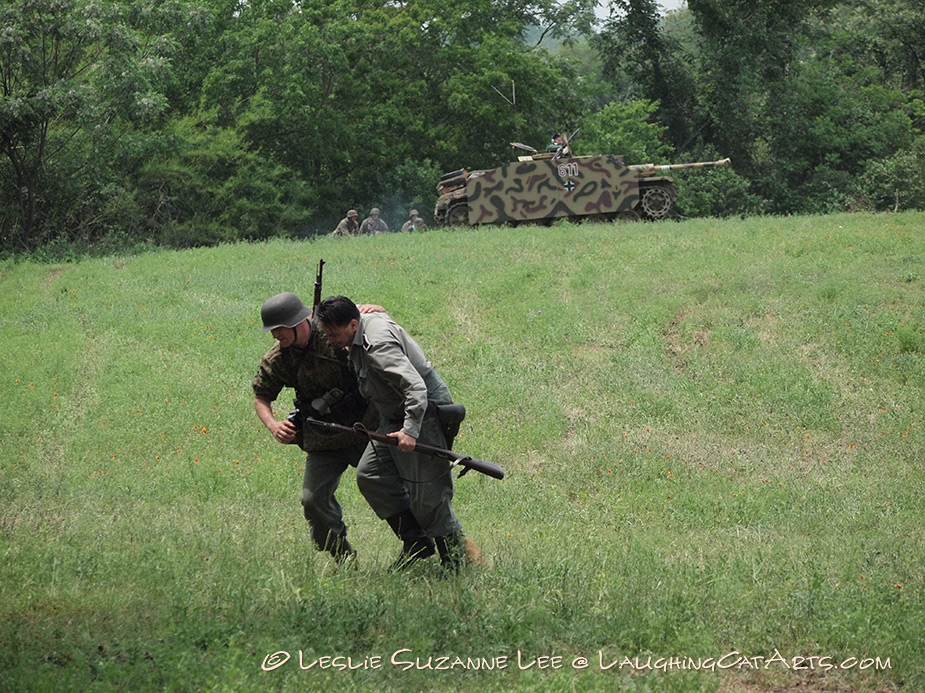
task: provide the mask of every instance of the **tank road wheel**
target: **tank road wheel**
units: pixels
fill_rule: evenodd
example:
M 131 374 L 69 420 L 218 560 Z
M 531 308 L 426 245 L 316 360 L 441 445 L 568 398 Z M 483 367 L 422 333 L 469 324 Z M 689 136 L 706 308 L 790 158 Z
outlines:
M 645 216 L 650 219 L 661 219 L 666 217 L 669 213 L 672 206 L 673 200 L 672 196 L 668 189 L 662 186 L 653 186 L 644 189 L 642 193 L 640 205 Z
M 624 210 L 626 211 L 619 212 L 616 216 L 616 220 L 618 223 L 627 222 L 632 222 L 639 221 L 640 217 L 638 213 L 634 210 Z
M 468 226 L 468 205 L 466 201 L 454 203 L 447 211 L 446 220 L 447 225 L 453 227 Z

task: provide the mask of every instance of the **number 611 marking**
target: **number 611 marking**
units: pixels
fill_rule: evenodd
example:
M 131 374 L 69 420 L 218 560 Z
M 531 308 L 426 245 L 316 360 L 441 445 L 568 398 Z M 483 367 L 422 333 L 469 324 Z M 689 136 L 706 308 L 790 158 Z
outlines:
M 578 175 L 579 167 L 577 162 L 566 162 L 558 165 L 558 176 L 563 178 L 565 177 Z

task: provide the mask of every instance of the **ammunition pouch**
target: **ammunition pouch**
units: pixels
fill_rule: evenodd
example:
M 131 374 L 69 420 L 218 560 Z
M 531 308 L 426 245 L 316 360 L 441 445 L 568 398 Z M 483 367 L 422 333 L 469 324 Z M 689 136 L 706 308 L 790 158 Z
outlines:
M 304 418 L 308 417 L 345 426 L 353 426 L 357 421 L 362 421 L 367 409 L 368 403 L 359 392 L 358 388 L 354 386 L 343 391 L 336 388 L 309 402 L 305 399 L 297 398 L 293 402 L 295 409 L 286 417 L 295 424 L 297 428 L 301 429 Z
M 312 417 L 333 422 L 342 425 L 351 426 L 355 423 L 362 420 L 367 408 L 367 402 L 360 394 L 358 388 L 354 386 L 345 390 L 334 389 L 321 398 L 312 401 Z
M 460 425 L 465 418 L 465 406 L 461 404 L 432 404 L 428 409 L 432 408 L 434 414 L 440 423 L 446 442 L 446 448 L 451 451 L 453 442 L 460 429 Z

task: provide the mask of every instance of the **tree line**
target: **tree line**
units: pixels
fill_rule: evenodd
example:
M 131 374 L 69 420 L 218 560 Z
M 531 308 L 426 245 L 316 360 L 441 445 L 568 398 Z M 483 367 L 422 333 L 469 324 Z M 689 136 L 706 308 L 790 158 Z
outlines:
M 687 7 L 664 18 L 654 0 L 610 0 L 608 19 L 595 20 L 595 0 L 469 0 L 463 3 L 423 0 L 9 0 L 0 11 L 0 248 L 7 255 L 56 246 L 87 248 L 142 243 L 174 247 L 329 233 L 349 208 L 379 207 L 390 225 L 400 224 L 410 208 L 432 209 L 439 177 L 449 170 L 495 166 L 511 159 L 510 141 L 522 141 L 542 149 L 553 132 L 581 130 L 572 147 L 576 154 L 623 153 L 631 163 L 662 163 L 732 158 L 733 168 L 680 177 L 681 209 L 687 215 L 823 213 L 836 210 L 925 208 L 925 5 L 904 0 L 775 0 L 689 0 Z

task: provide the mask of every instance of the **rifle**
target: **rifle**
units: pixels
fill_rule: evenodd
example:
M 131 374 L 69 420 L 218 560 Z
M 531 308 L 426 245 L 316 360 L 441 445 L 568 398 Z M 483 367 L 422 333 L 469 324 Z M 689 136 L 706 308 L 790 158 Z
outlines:
M 563 138 L 564 142 L 563 146 L 559 147 L 553 159 L 557 159 L 563 156 L 573 156 L 570 148 L 571 140 L 575 138 L 581 129 L 577 128 L 571 135 L 567 137 L 561 134 L 559 136 Z
M 320 258 L 318 270 L 315 280 L 314 287 L 314 295 L 312 313 L 313 318 L 317 309 L 322 300 L 321 296 L 322 288 L 322 280 L 323 266 L 325 263 L 323 259 Z
M 498 465 L 491 462 L 480 460 L 445 449 L 417 442 L 413 451 L 451 461 L 451 468 L 457 465 L 465 467 L 460 473 L 460 478 L 471 469 L 500 480 L 504 478 L 504 472 Z M 397 447 L 398 440 L 381 433 L 367 429 L 362 423 L 357 423 L 352 427 L 322 421 L 306 416 L 302 420 L 308 424 L 335 433 L 351 433 L 358 437 L 369 439 Z

